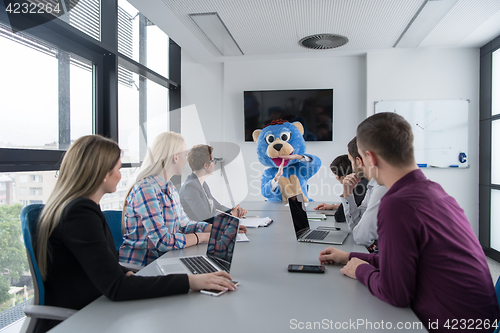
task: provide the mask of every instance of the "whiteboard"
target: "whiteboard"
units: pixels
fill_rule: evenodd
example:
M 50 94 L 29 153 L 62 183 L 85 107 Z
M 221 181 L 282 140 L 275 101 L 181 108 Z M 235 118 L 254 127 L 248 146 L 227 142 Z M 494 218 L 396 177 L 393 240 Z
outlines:
M 375 102 L 375 113 L 386 112 L 394 112 L 404 117 L 411 125 L 414 136 L 414 144 L 415 158 L 419 167 L 442 167 L 447 168 L 452 167 L 465 168 L 469 166 L 468 159 L 468 136 L 469 100 L 434 100 L 432 101 L 379 101 Z

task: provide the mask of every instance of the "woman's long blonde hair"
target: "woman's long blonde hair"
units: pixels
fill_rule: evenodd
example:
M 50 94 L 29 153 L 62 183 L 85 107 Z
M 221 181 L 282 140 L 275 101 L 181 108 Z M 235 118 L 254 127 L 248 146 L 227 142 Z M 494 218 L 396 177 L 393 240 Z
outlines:
M 55 186 L 42 212 L 38 222 L 37 233 L 35 244 L 35 253 L 40 272 L 44 281 L 47 277 L 48 269 L 48 259 L 50 255 L 49 240 L 52 233 L 60 221 L 63 211 L 72 200 L 81 197 L 88 197 L 96 192 L 109 172 L 115 167 L 119 160 L 121 153 L 119 146 L 113 141 L 98 135 L 88 135 L 78 139 L 73 143 L 64 156 Z
M 174 155 L 181 152 L 185 141 L 181 134 L 173 132 L 165 132 L 158 135 L 154 140 L 152 146 L 149 150 L 141 167 L 141 170 L 136 178 L 136 182 L 130 189 L 126 195 L 122 213 L 122 233 L 125 233 L 125 210 L 127 203 L 127 199 L 134 186 L 143 179 L 151 176 L 155 176 L 160 174 L 169 167 L 172 162 Z
M 185 141 L 181 134 L 173 132 L 165 132 L 158 135 L 154 140 L 151 148 L 149 149 L 141 168 L 140 172 L 136 179 L 136 183 L 147 177 L 157 175 L 161 173 L 171 165 L 174 155 L 181 152 Z

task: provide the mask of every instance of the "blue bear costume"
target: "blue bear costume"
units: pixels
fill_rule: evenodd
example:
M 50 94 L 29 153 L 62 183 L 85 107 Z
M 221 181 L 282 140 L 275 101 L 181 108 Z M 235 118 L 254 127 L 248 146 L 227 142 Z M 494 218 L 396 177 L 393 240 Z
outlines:
M 261 130 L 255 130 L 252 135 L 254 140 L 257 144 L 257 152 L 259 160 L 262 164 L 269 167 L 265 170 L 261 180 L 261 194 L 270 201 L 282 201 L 301 192 L 304 194 L 304 201 L 310 200 L 308 193 L 307 182 L 319 169 L 321 165 L 321 160 L 316 156 L 305 154 L 306 148 L 306 144 L 303 137 L 304 129 L 300 122 L 289 123 L 280 119 L 266 126 Z M 306 156 L 306 158 L 285 160 L 283 173 L 278 182 L 278 185 L 273 192 L 271 183 L 277 173 L 283 159 L 277 156 L 293 155 L 291 154 Z

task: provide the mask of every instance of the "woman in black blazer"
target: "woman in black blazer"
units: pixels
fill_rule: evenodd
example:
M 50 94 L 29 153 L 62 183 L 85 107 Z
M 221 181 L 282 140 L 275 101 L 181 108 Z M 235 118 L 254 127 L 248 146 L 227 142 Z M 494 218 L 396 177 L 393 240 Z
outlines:
M 212 196 L 209 186 L 204 180 L 213 173 L 216 161 L 213 157 L 212 152 L 213 148 L 208 145 L 203 145 L 199 144 L 192 147 L 187 157 L 188 162 L 193 172 L 186 180 L 179 192 L 182 206 L 184 210 L 190 219 L 196 221 L 203 221 L 211 223 L 217 209 L 218 210 L 230 213 L 234 216 L 241 217 L 247 213 L 247 210 L 237 206 L 232 209 L 222 205 Z
M 157 297 L 189 292 L 189 290 L 212 289 L 220 290 L 235 289 L 230 276 L 225 272 L 196 275 L 174 274 L 165 276 L 145 277 L 136 276 L 119 265 L 117 253 L 110 230 L 99 206 L 100 200 L 104 194 L 114 192 L 121 177 L 120 171 L 121 163 L 120 159 L 121 151 L 115 142 L 97 135 L 83 136 L 75 141 L 66 153 L 62 162 L 56 185 L 45 206 L 37 225 L 37 234 L 34 248 L 38 265 L 44 282 L 46 305 L 57 306 L 79 310 L 102 295 L 114 301 L 131 300 Z M 52 320 L 40 320 L 34 331 L 45 332 L 60 322 Z

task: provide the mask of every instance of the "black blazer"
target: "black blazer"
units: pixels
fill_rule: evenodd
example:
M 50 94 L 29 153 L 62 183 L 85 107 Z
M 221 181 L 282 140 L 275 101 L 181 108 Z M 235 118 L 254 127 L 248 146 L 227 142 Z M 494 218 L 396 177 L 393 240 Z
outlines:
M 214 204 L 214 209 L 216 209 L 227 212 L 231 210 L 231 209 L 220 204 L 211 194 L 208 184 L 205 181 L 202 188 L 201 184 L 196 175 L 193 172 L 186 180 L 179 191 L 181 204 L 183 209 L 191 220 L 196 221 L 204 221 L 212 224 L 212 219 L 215 214 L 215 211 L 211 211 L 207 196 L 213 200 Z
M 45 305 L 64 307 L 79 310 L 99 297 L 103 295 L 114 301 L 132 300 L 150 298 L 182 293 L 187 293 L 189 289 L 189 282 L 186 274 L 174 274 L 165 276 L 145 277 L 124 275 L 128 270 L 122 267 L 118 262 L 118 256 L 111 233 L 100 208 L 95 202 L 87 198 L 77 198 L 69 204 L 63 212 L 61 220 L 49 238 L 49 250 L 48 275 L 44 284 L 45 288 Z M 43 333 L 60 322 L 52 320 L 40 320 L 34 331 Z
M 353 193 L 355 201 L 357 206 L 360 206 L 366 194 L 366 187 L 369 181 L 365 178 L 361 178 L 361 180 L 355 188 L 354 187 Z M 334 216 L 336 221 L 339 222 L 344 222 L 346 221 L 343 206 L 341 203 L 340 205 L 336 212 Z

